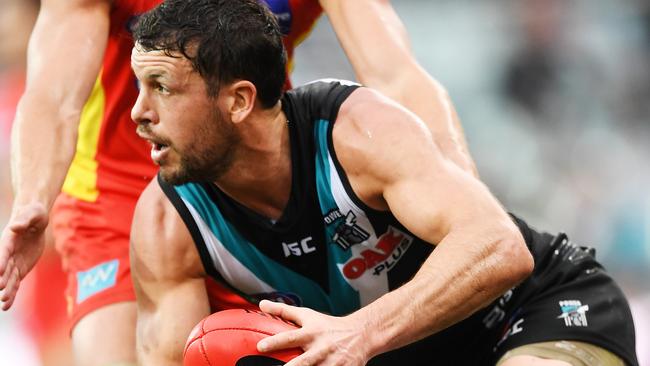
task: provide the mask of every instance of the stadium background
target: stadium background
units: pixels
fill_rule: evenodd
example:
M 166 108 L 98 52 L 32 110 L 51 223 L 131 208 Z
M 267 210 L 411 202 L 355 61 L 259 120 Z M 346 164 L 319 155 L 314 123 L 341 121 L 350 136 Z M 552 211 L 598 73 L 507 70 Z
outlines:
M 632 304 L 637 330 L 637 346 L 642 366 L 650 365 L 650 199 L 650 0 L 392 0 L 409 32 L 415 54 L 424 67 L 447 87 L 457 108 L 482 179 L 509 210 L 522 216 L 539 229 L 567 232 L 575 242 L 597 248 L 599 258 L 622 285 Z M 35 0 L 0 0 L 0 226 L 4 226 L 9 214 L 11 195 L 9 171 L 9 133 L 16 101 L 22 88 L 25 45 L 38 6 Z M 355 79 L 327 21 L 324 17 L 306 41 L 298 48 L 293 79 L 295 85 L 323 77 Z M 0 365 L 38 366 L 35 353 L 18 320 L 21 309 L 18 305 L 9 312 L 0 314 Z

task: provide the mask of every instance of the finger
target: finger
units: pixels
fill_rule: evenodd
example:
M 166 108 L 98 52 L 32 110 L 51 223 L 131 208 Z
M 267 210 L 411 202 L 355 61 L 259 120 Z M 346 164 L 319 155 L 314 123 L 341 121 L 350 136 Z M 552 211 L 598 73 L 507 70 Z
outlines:
M 324 355 L 318 352 L 312 352 L 306 352 L 296 357 L 284 365 L 287 366 L 309 366 L 320 365 L 323 360 L 325 359 Z
M 14 270 L 12 274 L 11 278 L 5 289 L 3 291 L 0 297 L 0 301 L 4 303 L 2 309 L 7 311 L 11 306 L 17 292 L 20 281 L 18 270 Z
M 16 295 L 19 288 L 20 282 L 20 280 L 18 280 L 15 285 L 14 285 L 12 290 L 8 297 L 8 300 L 4 302 L 3 307 L 2 305 L 2 310 L 5 311 L 11 308 L 16 298 Z
M 302 320 L 306 310 L 306 308 L 297 307 L 278 302 L 274 302 L 267 300 L 262 300 L 259 305 L 260 308 L 263 312 L 280 317 L 283 319 L 293 322 L 299 326 L 302 326 Z
M 13 273 L 15 268 L 14 263 L 14 261 L 10 259 L 7 264 L 6 269 L 0 276 L 0 290 L 4 290 L 7 285 Z
M 8 267 L 11 256 L 12 251 L 10 247 L 9 248 L 10 243 L 4 241 L 7 239 L 3 236 L 0 243 L 0 278 L 5 274 Z
M 302 329 L 298 329 L 294 330 L 286 331 L 264 338 L 258 342 L 257 347 L 259 352 L 270 352 L 292 348 L 303 348 L 302 346 L 306 345 L 310 340 L 306 336 Z

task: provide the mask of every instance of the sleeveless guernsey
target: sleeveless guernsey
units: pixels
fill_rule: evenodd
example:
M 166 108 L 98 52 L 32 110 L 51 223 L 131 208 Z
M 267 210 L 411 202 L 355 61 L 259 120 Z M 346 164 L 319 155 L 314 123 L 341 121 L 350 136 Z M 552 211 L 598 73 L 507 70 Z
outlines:
M 340 105 L 357 88 L 337 82 L 318 81 L 285 93 L 282 107 L 289 121 L 292 165 L 292 183 L 290 199 L 280 219 L 272 222 L 231 199 L 211 183 L 192 183 L 173 187 L 158 179 L 160 185 L 188 227 L 209 276 L 235 291 L 254 304 L 263 298 L 311 308 L 334 315 L 346 315 L 410 280 L 435 247 L 408 232 L 389 212 L 379 212 L 364 205 L 353 192 L 333 149 L 332 130 Z M 493 365 L 506 352 L 519 346 L 543 341 L 569 339 L 586 341 L 608 349 L 635 365 L 633 321 L 624 295 L 595 259 L 592 251 L 573 244 L 565 234 L 553 235 L 537 232 L 517 217 L 511 216 L 520 230 L 535 260 L 535 269 L 530 277 L 466 319 L 419 341 L 373 358 L 368 366 L 408 365 Z M 583 317 L 577 308 L 590 312 Z
M 277 222 L 272 222 L 232 200 L 211 183 L 192 183 L 173 187 L 158 179 L 161 185 L 189 227 L 207 271 L 213 277 L 225 283 L 247 298 L 280 300 L 337 315 L 349 313 L 367 304 L 410 279 L 433 248 L 407 231 L 389 212 L 378 212 L 363 204 L 354 194 L 338 161 L 332 143 L 332 130 L 340 104 L 358 87 L 320 81 L 287 92 L 283 99 L 283 108 L 289 121 L 293 177 L 290 200 L 282 216 Z

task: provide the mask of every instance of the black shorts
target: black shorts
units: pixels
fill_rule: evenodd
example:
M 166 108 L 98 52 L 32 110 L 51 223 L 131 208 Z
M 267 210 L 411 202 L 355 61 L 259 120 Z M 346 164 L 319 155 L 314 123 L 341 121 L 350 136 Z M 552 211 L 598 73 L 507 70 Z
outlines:
M 595 259 L 592 250 L 576 246 L 563 234 L 554 236 L 532 230 L 522 221 L 515 218 L 535 259 L 535 269 L 528 279 L 467 319 L 443 331 L 403 348 L 375 357 L 368 365 L 374 366 L 395 365 L 494 365 L 506 351 L 528 344 L 557 340 L 573 340 L 586 342 L 606 349 L 619 356 L 630 366 L 638 366 L 635 350 L 635 335 L 632 317 L 627 301 L 618 286 Z

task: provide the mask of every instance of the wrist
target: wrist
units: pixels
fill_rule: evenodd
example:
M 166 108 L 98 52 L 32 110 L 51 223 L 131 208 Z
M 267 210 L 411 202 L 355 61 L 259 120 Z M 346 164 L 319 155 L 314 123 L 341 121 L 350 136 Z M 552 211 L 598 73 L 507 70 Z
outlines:
M 349 315 L 349 317 L 353 319 L 353 323 L 358 333 L 358 337 L 361 341 L 360 346 L 367 361 L 381 353 L 385 352 L 383 342 L 381 325 L 376 316 L 373 316 L 369 308 L 365 307 Z
M 21 200 L 15 199 L 12 206 L 11 215 L 12 218 L 19 215 L 23 215 L 27 213 L 31 216 L 36 216 L 43 215 L 47 217 L 49 216 L 49 210 L 47 205 L 43 202 L 39 200 L 35 199 L 28 200 L 30 199 Z

